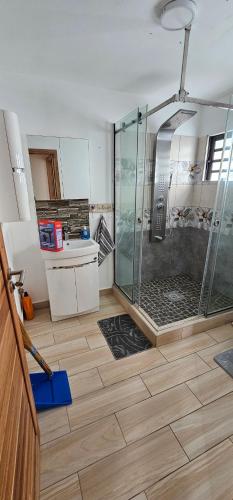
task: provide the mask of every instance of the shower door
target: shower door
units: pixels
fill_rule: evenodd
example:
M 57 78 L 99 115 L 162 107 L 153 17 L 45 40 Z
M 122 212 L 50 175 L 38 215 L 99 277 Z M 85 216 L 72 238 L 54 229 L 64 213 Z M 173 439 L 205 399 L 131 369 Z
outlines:
M 138 108 L 117 123 L 115 129 L 115 283 L 127 296 L 132 302 L 136 302 L 139 291 L 141 254 L 143 210 L 144 173 L 146 130 L 147 119 L 142 117 L 146 111 L 146 108 L 140 109 Z
M 205 272 L 205 280 L 203 285 L 200 312 L 204 312 L 206 316 L 218 312 L 231 308 L 233 308 L 233 155 L 233 112 L 229 109 L 224 140 L 224 147 L 221 162 L 221 170 L 219 178 L 217 195 L 210 237 L 206 267 Z

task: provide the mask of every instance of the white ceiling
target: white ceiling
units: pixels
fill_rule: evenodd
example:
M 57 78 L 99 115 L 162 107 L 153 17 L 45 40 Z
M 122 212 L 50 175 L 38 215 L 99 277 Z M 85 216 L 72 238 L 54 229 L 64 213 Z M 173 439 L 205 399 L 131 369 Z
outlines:
M 155 95 L 162 88 L 165 95 L 175 92 L 178 88 L 182 52 L 183 32 L 165 32 L 156 21 L 155 6 L 159 0 L 0 0 L 0 72 L 23 74 L 34 76 L 44 76 L 124 92 L 147 95 Z M 193 27 L 191 35 L 187 82 L 186 88 L 193 94 L 202 97 L 212 97 L 226 93 L 233 88 L 233 66 L 232 57 L 233 35 L 233 0 L 197 0 L 198 8 L 198 17 Z

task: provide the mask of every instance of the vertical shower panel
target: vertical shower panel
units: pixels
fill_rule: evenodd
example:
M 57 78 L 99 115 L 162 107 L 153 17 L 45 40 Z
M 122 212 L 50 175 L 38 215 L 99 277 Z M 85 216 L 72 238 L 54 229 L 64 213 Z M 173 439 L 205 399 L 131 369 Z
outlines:
M 152 204 L 151 241 L 160 241 L 165 238 L 166 228 L 166 218 L 167 212 L 168 194 L 170 175 L 170 160 L 171 142 L 176 129 L 186 122 L 189 119 L 193 117 L 196 113 L 195 111 L 181 109 L 174 114 L 164 123 L 161 125 L 157 134 L 156 143 L 156 149 L 154 171 L 154 184 Z
M 142 232 L 143 195 L 146 127 L 146 119 L 140 119 L 147 109 L 136 109 L 117 124 L 115 128 L 115 238 L 115 283 L 128 297 L 133 302 L 137 299 L 138 287 L 140 279 L 141 232 Z

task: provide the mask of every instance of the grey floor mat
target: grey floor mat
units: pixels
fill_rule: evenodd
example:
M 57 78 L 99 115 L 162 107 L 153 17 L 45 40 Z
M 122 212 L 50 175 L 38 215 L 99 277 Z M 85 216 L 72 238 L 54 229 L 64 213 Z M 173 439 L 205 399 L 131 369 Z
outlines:
M 214 359 L 219 366 L 222 367 L 233 379 L 233 349 L 230 349 L 215 356 Z

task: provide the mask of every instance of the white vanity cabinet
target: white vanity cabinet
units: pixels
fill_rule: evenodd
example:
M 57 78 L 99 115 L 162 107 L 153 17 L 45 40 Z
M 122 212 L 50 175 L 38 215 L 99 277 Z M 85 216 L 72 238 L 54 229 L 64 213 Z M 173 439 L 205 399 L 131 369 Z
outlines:
M 75 278 L 77 294 L 77 303 L 78 313 L 83 313 L 87 310 L 93 310 L 99 307 L 99 291 L 98 268 L 98 262 L 91 262 L 93 263 L 86 264 L 79 266 L 75 267 Z
M 58 268 L 55 267 L 46 271 L 50 303 L 51 313 L 54 317 L 74 315 L 78 313 L 77 302 L 77 293 L 75 275 L 75 267 L 68 268 L 70 267 Z
M 98 246 L 95 242 L 93 246 L 94 253 L 90 253 L 90 247 L 88 255 L 72 256 L 75 249 L 59 252 L 55 255 L 50 252 L 43 252 L 45 263 L 50 305 L 51 315 L 53 321 L 57 321 L 68 317 L 95 311 L 99 310 L 99 288 L 98 265 Z M 83 248 L 81 253 L 85 253 Z

